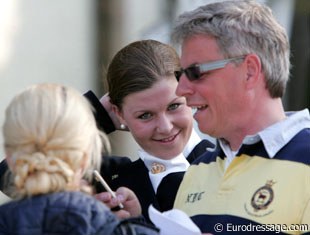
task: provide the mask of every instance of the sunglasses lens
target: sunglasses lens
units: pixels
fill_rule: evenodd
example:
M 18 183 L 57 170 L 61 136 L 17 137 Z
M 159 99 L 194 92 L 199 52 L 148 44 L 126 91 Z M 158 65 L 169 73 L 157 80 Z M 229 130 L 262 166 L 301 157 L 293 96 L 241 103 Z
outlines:
M 177 81 L 179 81 L 181 76 L 183 72 L 184 71 L 174 71 L 174 75 L 175 75 Z
M 194 67 L 189 67 L 186 69 L 178 71 L 174 71 L 174 75 L 175 75 L 177 81 L 179 81 L 181 76 L 182 76 L 182 75 L 184 71 L 186 75 L 188 79 L 188 80 L 192 81 L 197 80 L 200 78 L 201 74 L 200 72 L 200 68 L 197 66 L 192 66 Z
M 198 80 L 200 77 L 201 76 L 200 69 L 198 66 L 192 66 L 194 67 L 190 67 L 186 69 L 185 70 L 186 75 L 190 81 Z

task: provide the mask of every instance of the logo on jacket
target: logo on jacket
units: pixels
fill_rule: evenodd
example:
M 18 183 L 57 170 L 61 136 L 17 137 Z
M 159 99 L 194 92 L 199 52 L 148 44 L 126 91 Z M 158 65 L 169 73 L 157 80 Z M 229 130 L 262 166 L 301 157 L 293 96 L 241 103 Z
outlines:
M 164 164 L 156 162 L 153 162 L 151 166 L 151 173 L 156 174 L 163 172 L 167 169 L 166 168 Z
M 257 189 L 254 193 L 252 197 L 250 202 L 250 206 L 246 204 L 245 205 L 245 209 L 247 213 L 253 216 L 259 217 L 268 215 L 274 211 L 272 210 L 268 210 L 268 208 L 272 202 L 274 198 L 274 192 L 272 187 L 276 182 L 272 180 L 268 180 L 265 185 Z
M 265 185 L 256 190 L 256 191 L 252 197 L 251 202 L 252 207 L 256 210 L 254 211 L 267 209 L 270 204 L 273 200 L 274 196 L 274 192 L 273 191 L 272 186 L 275 182 L 272 180 L 268 180 Z
M 113 174 L 115 175 L 112 175 L 111 179 L 113 180 L 119 177 L 119 175 L 117 174 Z

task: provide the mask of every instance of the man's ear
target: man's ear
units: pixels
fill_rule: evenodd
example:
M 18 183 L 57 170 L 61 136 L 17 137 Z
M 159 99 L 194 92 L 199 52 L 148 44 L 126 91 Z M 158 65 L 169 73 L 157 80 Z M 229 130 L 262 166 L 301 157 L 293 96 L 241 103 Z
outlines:
M 246 69 L 246 77 L 245 82 L 247 87 L 249 88 L 253 88 L 262 77 L 262 72 L 261 61 L 259 57 L 255 54 L 248 54 L 245 59 Z

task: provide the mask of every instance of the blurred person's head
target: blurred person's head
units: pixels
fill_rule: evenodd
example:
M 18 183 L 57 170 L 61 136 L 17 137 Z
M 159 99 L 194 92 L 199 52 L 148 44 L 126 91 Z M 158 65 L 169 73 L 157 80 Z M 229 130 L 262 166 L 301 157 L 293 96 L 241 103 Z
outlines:
M 6 109 L 3 128 L 4 144 L 7 162 L 13 177 L 16 194 L 20 197 L 62 191 L 80 190 L 80 182 L 82 178 L 87 176 L 93 169 L 98 169 L 101 163 L 102 143 L 102 137 L 105 135 L 97 129 L 91 106 L 85 98 L 77 91 L 71 88 L 54 84 L 37 84 L 29 87 L 18 94 L 14 97 Z M 108 149 L 109 143 L 105 142 Z

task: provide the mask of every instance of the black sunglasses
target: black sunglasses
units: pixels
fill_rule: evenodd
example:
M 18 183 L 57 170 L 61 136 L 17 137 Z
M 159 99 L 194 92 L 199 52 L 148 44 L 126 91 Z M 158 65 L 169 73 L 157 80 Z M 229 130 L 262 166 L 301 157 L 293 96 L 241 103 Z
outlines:
M 185 73 L 186 77 L 191 81 L 198 80 L 202 75 L 202 74 L 207 72 L 210 71 L 218 69 L 223 68 L 229 63 L 234 61 L 243 59 L 246 57 L 244 56 L 240 56 L 242 57 L 237 57 L 221 60 L 215 61 L 209 62 L 211 63 L 196 64 L 188 67 L 184 69 L 180 68 L 182 69 L 178 71 L 174 71 L 174 74 L 177 80 L 178 81 L 179 81 L 182 74 Z

